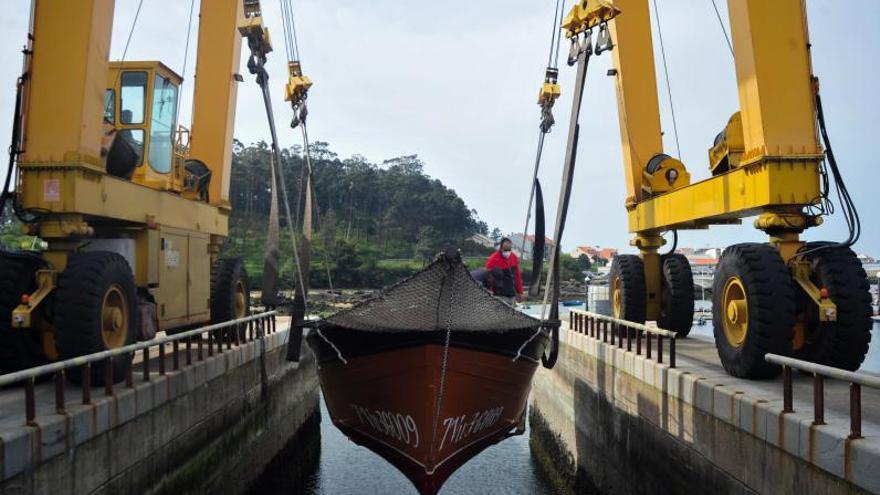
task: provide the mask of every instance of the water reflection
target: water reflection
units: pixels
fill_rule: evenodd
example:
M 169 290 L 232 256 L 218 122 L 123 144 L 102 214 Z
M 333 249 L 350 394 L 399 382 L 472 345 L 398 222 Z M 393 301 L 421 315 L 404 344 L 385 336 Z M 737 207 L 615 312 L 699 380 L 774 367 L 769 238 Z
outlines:
M 273 463 L 250 492 L 273 495 L 292 494 L 321 495 L 370 494 L 418 494 L 416 490 L 406 477 L 390 464 L 369 450 L 353 443 L 333 426 L 322 398 L 318 446 L 313 447 L 314 455 L 296 455 L 297 448 L 291 445 L 290 454 Z M 526 434 L 510 438 L 490 447 L 472 459 L 449 478 L 439 493 L 443 495 L 464 494 L 524 494 L 547 495 L 553 493 L 540 475 L 539 469 L 530 452 L 527 429 Z

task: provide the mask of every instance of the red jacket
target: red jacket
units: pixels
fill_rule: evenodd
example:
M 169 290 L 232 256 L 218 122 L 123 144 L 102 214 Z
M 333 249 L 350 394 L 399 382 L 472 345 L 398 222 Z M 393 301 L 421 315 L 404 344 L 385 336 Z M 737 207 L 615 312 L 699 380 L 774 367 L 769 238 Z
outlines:
M 491 270 L 494 268 L 499 268 L 503 270 L 511 269 L 515 278 L 515 289 L 517 294 L 523 294 L 523 284 L 517 256 L 511 251 L 509 257 L 506 258 L 501 255 L 500 251 L 495 251 L 487 260 L 485 266 L 487 270 Z

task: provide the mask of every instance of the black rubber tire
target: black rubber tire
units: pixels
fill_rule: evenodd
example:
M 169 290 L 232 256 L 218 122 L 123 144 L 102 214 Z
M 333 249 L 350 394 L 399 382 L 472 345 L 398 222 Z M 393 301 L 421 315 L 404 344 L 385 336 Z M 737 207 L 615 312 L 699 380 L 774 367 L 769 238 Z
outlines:
M 225 322 L 236 318 L 235 309 L 236 286 L 240 280 L 244 283 L 245 300 L 246 306 L 245 315 L 249 314 L 250 300 L 248 275 L 241 258 L 224 258 L 219 260 L 212 266 L 211 279 L 211 295 L 210 300 L 211 322 L 213 324 Z
M 692 271 L 688 260 L 684 255 L 676 253 L 661 256 L 663 289 L 663 298 L 660 317 L 656 324 L 661 328 L 673 331 L 680 337 L 684 337 L 688 335 L 693 324 L 694 302 L 694 285 Z
M 723 367 L 732 376 L 743 378 L 770 378 L 779 374 L 781 367 L 765 362 L 764 357 L 767 353 L 786 355 L 791 353 L 793 330 L 795 319 L 795 288 L 790 272 L 775 248 L 767 244 L 745 243 L 731 246 L 724 251 L 715 273 L 713 285 L 713 322 L 716 346 Z M 745 340 L 741 346 L 735 347 L 728 342 L 723 329 L 723 315 L 726 310 L 722 301 L 726 281 L 734 276 L 738 277 L 745 289 L 748 312 L 748 325 Z
M 36 254 L 0 252 L 0 373 L 8 373 L 48 363 L 43 351 L 40 335 L 35 329 L 12 329 L 11 312 L 19 305 L 22 294 L 30 294 L 36 290 L 36 271 L 45 264 Z
M 826 242 L 813 242 L 805 245 L 803 251 L 824 247 L 819 251 L 808 253 L 803 257 L 813 265 L 811 279 L 816 286 L 828 289 L 829 297 L 837 306 L 837 321 L 821 323 L 818 317 L 818 308 L 806 295 L 798 286 L 798 308 L 806 328 L 807 342 L 804 347 L 795 353 L 796 357 L 818 363 L 851 371 L 857 370 L 863 362 L 868 351 L 873 323 L 871 317 L 871 297 L 867 275 L 856 255 L 851 249 L 832 245 Z
M 644 266 L 642 259 L 636 255 L 618 255 L 613 260 L 609 275 L 612 286 L 612 312 L 614 311 L 613 296 L 613 281 L 619 278 L 621 294 L 620 315 L 613 315 L 618 318 L 637 323 L 645 324 L 647 309 L 647 299 Z
M 59 275 L 55 298 L 56 347 L 62 360 L 102 351 L 108 349 L 101 335 L 103 297 L 114 283 L 118 285 L 125 299 L 129 316 L 124 346 L 136 343 L 138 325 L 137 294 L 132 270 L 126 259 L 117 253 L 100 251 L 71 253 L 65 270 Z M 123 380 L 132 356 L 116 356 L 112 361 L 114 383 Z M 105 361 L 92 363 L 90 377 L 92 385 L 103 385 L 105 376 Z M 74 383 L 82 383 L 82 369 L 75 367 L 67 370 L 67 376 Z

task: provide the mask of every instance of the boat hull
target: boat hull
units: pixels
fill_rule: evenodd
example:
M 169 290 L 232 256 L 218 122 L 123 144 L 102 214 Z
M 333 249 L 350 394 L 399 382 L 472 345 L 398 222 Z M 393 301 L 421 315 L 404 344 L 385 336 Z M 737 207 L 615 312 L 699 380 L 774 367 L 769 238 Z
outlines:
M 427 342 L 420 345 L 393 348 L 343 359 L 319 359 L 319 377 L 329 413 L 334 424 L 352 440 L 372 450 L 393 464 L 411 480 L 421 493 L 435 493 L 455 470 L 487 447 L 504 439 L 522 427 L 531 381 L 546 339 L 543 333 L 527 347 L 531 355 L 489 352 L 470 347 Z M 321 348 L 314 334 L 308 338 L 313 348 Z

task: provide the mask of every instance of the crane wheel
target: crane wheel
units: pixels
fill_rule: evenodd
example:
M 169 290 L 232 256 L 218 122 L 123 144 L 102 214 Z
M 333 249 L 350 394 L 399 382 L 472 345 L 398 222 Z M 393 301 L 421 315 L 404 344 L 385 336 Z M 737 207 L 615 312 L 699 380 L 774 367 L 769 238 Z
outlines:
M 827 289 L 831 300 L 837 305 L 837 322 L 819 322 L 818 307 L 798 288 L 798 320 L 796 329 L 803 332 L 803 346 L 794 352 L 795 357 L 851 371 L 857 370 L 865 359 L 871 338 L 872 325 L 871 314 L 871 298 L 867 275 L 856 255 L 851 249 L 832 245 L 826 242 L 815 242 L 804 245 L 804 251 L 826 246 L 821 250 L 806 254 L 804 258 L 812 264 L 812 282 L 818 287 Z
M 57 346 L 60 358 L 65 359 L 122 347 L 136 342 L 138 324 L 137 293 L 131 268 L 126 259 L 117 253 L 101 251 L 71 253 L 65 270 L 59 275 L 54 304 Z M 114 357 L 111 361 L 113 383 L 125 379 L 127 368 L 131 363 L 132 355 Z M 98 361 L 91 364 L 90 380 L 93 385 L 105 385 L 106 361 Z M 83 378 L 80 366 L 67 369 L 67 375 L 73 383 L 81 383 Z
M 44 364 L 47 362 L 43 352 L 39 333 L 34 329 L 13 329 L 11 325 L 12 311 L 20 304 L 22 294 L 30 294 L 36 290 L 36 271 L 46 263 L 36 254 L 24 252 L 20 253 L 0 252 L 0 373 L 8 373 Z
M 693 323 L 694 301 L 694 287 L 692 271 L 689 262 L 685 256 L 677 253 L 663 255 L 661 260 L 662 266 L 663 294 L 661 314 L 657 322 L 658 327 L 676 332 L 679 337 L 684 337 L 688 335 Z
M 644 264 L 640 257 L 635 255 L 619 255 L 613 259 L 609 277 L 611 288 L 611 296 L 612 315 L 616 318 L 642 324 L 646 321 L 647 302 Z
M 211 275 L 211 288 L 210 307 L 212 324 L 220 323 L 248 316 L 250 305 L 250 299 L 248 275 L 241 258 L 221 258 L 213 265 Z M 223 332 L 227 337 L 235 335 L 229 332 Z M 243 338 L 244 327 L 239 332 Z
M 780 368 L 765 361 L 764 356 L 768 353 L 790 355 L 795 315 L 795 288 L 790 272 L 776 249 L 768 244 L 745 243 L 731 246 L 724 251 L 714 277 L 713 296 L 713 323 L 716 347 L 723 367 L 730 375 L 743 378 L 768 378 L 778 375 Z

